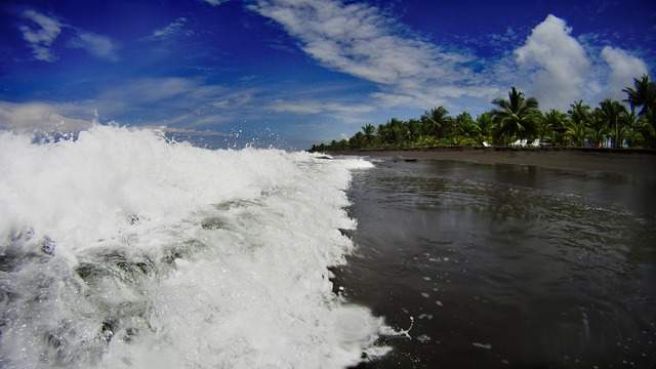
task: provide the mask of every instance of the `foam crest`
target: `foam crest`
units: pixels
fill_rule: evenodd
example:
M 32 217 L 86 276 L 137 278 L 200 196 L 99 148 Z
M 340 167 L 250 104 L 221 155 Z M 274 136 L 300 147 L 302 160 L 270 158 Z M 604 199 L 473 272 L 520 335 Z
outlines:
M 158 132 L 96 125 L 72 141 L 33 145 L 27 136 L 0 132 L 0 280 L 0 365 L 9 368 L 73 367 L 124 368 L 132 367 L 191 368 L 340 368 L 358 363 L 363 352 L 383 354 L 385 349 L 374 345 L 384 323 L 364 308 L 346 304 L 333 294 L 328 266 L 342 263 L 354 245 L 339 231 L 357 226 L 343 209 L 348 203 L 345 193 L 353 170 L 372 166 L 361 159 L 330 160 L 306 153 L 289 153 L 277 150 L 206 150 L 182 143 L 169 143 Z

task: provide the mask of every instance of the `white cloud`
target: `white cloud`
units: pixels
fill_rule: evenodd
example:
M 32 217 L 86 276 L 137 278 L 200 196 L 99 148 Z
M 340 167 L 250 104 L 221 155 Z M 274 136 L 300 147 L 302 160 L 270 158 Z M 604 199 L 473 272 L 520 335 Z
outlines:
M 643 75 L 648 73 L 648 69 L 644 61 L 634 56 L 619 48 L 614 48 L 606 45 L 601 52 L 601 56 L 610 68 L 610 75 L 608 81 L 608 86 L 607 97 L 611 97 L 619 100 L 627 98 L 621 89 L 632 85 L 634 78 L 638 78 Z
M 222 4 L 228 1 L 229 0 L 201 0 L 208 4 L 212 5 L 213 6 L 217 6 Z
M 30 20 L 34 23 L 32 26 L 22 25 L 19 27 L 25 40 L 29 45 L 32 50 L 35 59 L 48 62 L 52 62 L 56 60 L 55 54 L 54 56 L 50 50 L 50 47 L 60 34 L 62 29 L 62 25 L 57 19 L 44 15 L 33 10 L 26 10 L 21 14 L 23 18 Z
M 97 108 L 103 119 L 110 119 L 132 124 L 174 125 L 187 127 L 221 123 L 238 120 L 251 114 L 261 114 L 263 101 L 253 101 L 258 89 L 250 88 L 229 88 L 225 86 L 208 83 L 200 78 L 164 77 L 166 78 L 144 78 L 126 81 L 112 86 L 104 91 L 94 98 L 80 103 L 85 106 L 90 106 Z
M 118 47 L 110 38 L 90 32 L 81 31 L 69 43 L 69 47 L 82 49 L 86 51 L 90 54 L 98 58 L 116 62 L 118 59 L 117 51 Z
M 271 106 L 272 110 L 278 112 L 285 112 L 303 114 L 335 113 L 346 114 L 357 114 L 370 112 L 374 110 L 374 107 L 370 105 L 360 104 L 353 104 L 337 102 L 329 102 L 318 100 L 302 100 L 296 101 L 276 100 Z
M 80 105 L 92 105 L 91 102 L 76 102 L 76 104 L 62 104 L 43 102 L 34 102 L 16 103 L 0 101 L 0 130 L 7 130 L 19 133 L 66 133 L 83 131 L 92 127 L 96 122 L 97 112 L 83 109 Z M 188 127 L 172 127 L 144 124 L 139 127 L 155 129 L 165 132 L 181 134 L 188 136 L 204 136 L 231 137 L 223 132 L 193 129 Z M 217 114 L 200 117 L 184 116 L 177 117 L 176 123 L 185 123 L 194 122 L 188 126 L 201 126 L 205 124 L 214 124 L 226 121 L 226 117 Z
M 483 86 L 471 88 L 478 76 L 464 65 L 472 60 L 469 55 L 449 51 L 410 33 L 373 6 L 360 3 L 345 3 L 340 0 L 259 0 L 249 6 L 250 9 L 280 24 L 289 34 L 297 39 L 303 51 L 328 68 L 376 83 L 382 91 L 373 98 L 382 97 L 385 104 L 411 100 L 417 105 L 429 106 L 446 97 L 450 97 L 454 89 L 459 90 L 458 95 L 479 95 L 481 88 L 488 90 L 495 88 Z
M 187 21 L 187 17 L 179 17 L 165 27 L 155 30 L 149 38 L 157 40 L 166 39 L 178 34 L 182 31 Z
M 224 94 L 217 100 L 211 103 L 211 105 L 217 108 L 223 109 L 232 108 L 237 108 L 245 105 L 252 101 L 253 97 L 253 91 L 247 90 L 240 90 Z
M 244 109 L 251 101 L 257 90 L 251 89 L 232 89 L 219 85 L 209 84 L 201 79 L 183 78 L 147 78 L 127 81 L 110 87 L 94 97 L 62 103 L 41 101 L 18 103 L 0 101 L 0 129 L 8 129 L 16 131 L 36 131 L 59 132 L 77 131 L 89 127 L 94 119 L 105 121 L 117 121 L 122 124 L 145 126 L 155 126 L 166 125 L 181 128 L 200 127 L 206 125 L 214 125 L 236 120 L 248 116 L 249 109 Z M 259 101 L 260 106 L 265 104 Z M 261 108 L 256 111 L 261 112 Z
M 159 102 L 166 101 L 174 106 L 179 103 L 185 101 L 201 101 L 207 104 L 228 92 L 228 88 L 218 85 L 205 84 L 201 79 L 175 77 L 163 77 L 159 78 L 144 78 L 126 81 L 118 85 L 115 85 L 105 91 L 96 99 L 105 103 L 119 104 L 124 105 L 145 105 Z
M 541 108 L 565 108 L 573 101 L 581 97 L 584 89 L 588 72 L 591 64 L 584 49 L 578 41 L 570 35 L 571 29 L 565 21 L 550 14 L 545 20 L 534 28 L 523 46 L 515 50 L 516 63 L 522 68 L 528 69 L 532 75 L 532 85 L 529 91 L 537 97 L 541 104 Z
M 18 27 L 22 33 L 24 39 L 32 50 L 35 59 L 48 62 L 55 62 L 58 58 L 51 50 L 51 46 L 59 37 L 64 29 L 72 31 L 73 36 L 68 41 L 68 47 L 83 49 L 92 55 L 98 58 L 113 61 L 118 60 L 117 50 L 118 46 L 109 37 L 86 31 L 70 25 L 64 24 L 56 18 L 45 15 L 34 10 L 27 10 L 20 14 L 22 18 L 29 20 L 34 24 L 30 25 L 23 24 Z
M 22 103 L 18 103 L 4 102 L 0 101 L 0 128 L 21 132 L 43 131 L 50 132 L 66 132 L 77 131 L 91 127 L 91 119 L 84 119 L 79 116 L 80 112 L 73 112 L 76 108 L 69 105 L 61 105 L 38 102 Z
M 281 24 L 289 34 L 299 39 L 304 51 L 328 67 L 368 80 L 383 84 L 396 84 L 406 79 L 420 79 L 445 78 L 452 80 L 451 70 L 456 62 L 465 60 L 462 56 L 445 52 L 434 45 L 416 38 L 404 37 L 396 34 L 396 26 L 373 7 L 360 3 L 345 4 L 340 1 L 302 0 L 275 0 L 273 1 L 259 1 L 251 7 L 260 14 Z
M 248 6 L 251 10 L 276 22 L 291 36 L 296 39 L 301 50 L 325 67 L 374 83 L 377 90 L 369 95 L 369 101 L 359 101 L 380 110 L 398 107 L 423 109 L 442 103 L 453 109 L 480 110 L 496 97 L 503 97 L 510 86 L 515 85 L 526 90 L 527 94 L 537 97 L 543 109 L 557 108 L 566 109 L 574 100 L 585 99 L 595 105 L 607 90 L 620 91 L 634 77 L 647 71 L 644 62 L 618 49 L 606 48 L 600 56 L 598 46 L 588 45 L 583 38 L 579 41 L 572 34 L 572 30 L 563 19 L 550 15 L 534 27 L 523 42 L 519 40 L 520 35 L 516 30 L 508 29 L 501 35 L 491 35 L 487 41 L 517 48 L 496 59 L 477 58 L 464 52 L 454 52 L 414 34 L 395 21 L 386 13 L 371 5 L 343 0 L 255 0 Z M 299 114 L 329 113 L 331 101 L 321 106 L 316 98 L 311 101 L 280 101 L 272 106 L 276 110 Z M 474 72 L 470 65 L 476 65 L 481 68 Z

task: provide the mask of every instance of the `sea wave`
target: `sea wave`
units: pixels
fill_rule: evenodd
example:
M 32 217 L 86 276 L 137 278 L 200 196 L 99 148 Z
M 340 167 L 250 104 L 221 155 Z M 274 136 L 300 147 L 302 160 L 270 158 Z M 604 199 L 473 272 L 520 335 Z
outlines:
M 363 307 L 348 304 L 333 293 L 328 266 L 340 264 L 354 246 L 339 230 L 356 227 L 343 208 L 349 204 L 345 194 L 353 170 L 369 168 L 371 164 L 361 159 L 329 160 L 307 153 L 254 149 L 232 150 L 210 150 L 168 141 L 156 131 L 95 125 L 74 139 L 35 144 L 29 136 L 0 132 L 0 366 L 7 368 L 76 367 L 85 368 L 340 368 L 358 363 L 365 352 L 375 356 L 387 350 L 374 344 L 385 328 L 382 320 Z

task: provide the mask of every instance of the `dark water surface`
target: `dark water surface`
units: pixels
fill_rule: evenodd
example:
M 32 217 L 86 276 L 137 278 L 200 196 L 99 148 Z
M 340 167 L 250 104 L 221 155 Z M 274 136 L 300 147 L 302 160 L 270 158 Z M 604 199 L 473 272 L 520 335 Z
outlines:
M 656 181 L 652 172 L 631 176 L 596 173 L 570 172 L 515 165 L 484 165 L 447 161 L 396 162 L 389 160 L 376 163 L 376 168 L 355 174 L 350 194 L 352 205 L 349 213 L 358 220 L 358 228 L 352 236 L 359 249 L 346 266 L 336 270 L 336 285 L 344 286 L 347 299 L 369 307 L 395 328 L 408 328 L 411 315 L 415 320 L 410 339 L 397 337 L 384 339 L 395 350 L 382 360 L 363 364 L 361 368 L 488 368 L 492 367 L 543 368 L 656 368 Z

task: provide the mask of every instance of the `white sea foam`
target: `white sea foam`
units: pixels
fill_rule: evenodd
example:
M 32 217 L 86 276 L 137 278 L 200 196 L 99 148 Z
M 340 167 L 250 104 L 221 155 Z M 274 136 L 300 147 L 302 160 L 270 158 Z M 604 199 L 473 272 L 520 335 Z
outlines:
M 267 150 L 214 151 L 168 142 L 154 131 L 98 126 L 80 134 L 78 140 L 34 145 L 27 136 L 0 132 L 0 366 L 6 368 L 74 367 L 123 368 L 338 368 L 359 363 L 362 353 L 381 354 L 387 350 L 373 345 L 380 333 L 389 330 L 365 308 L 347 304 L 332 293 L 327 266 L 341 264 L 354 245 L 338 229 L 353 229 L 357 224 L 342 210 L 348 203 L 345 193 L 353 170 L 372 166 L 360 159 L 326 160 L 309 154 Z

